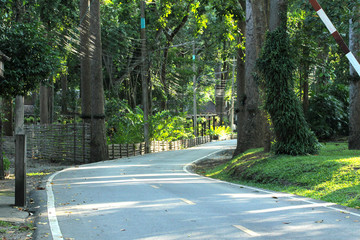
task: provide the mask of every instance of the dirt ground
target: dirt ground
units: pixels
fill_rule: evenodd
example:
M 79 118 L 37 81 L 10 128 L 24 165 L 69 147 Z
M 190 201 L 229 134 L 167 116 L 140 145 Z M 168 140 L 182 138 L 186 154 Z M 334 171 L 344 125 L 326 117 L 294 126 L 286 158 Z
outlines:
M 191 166 L 191 170 L 196 173 L 202 175 L 208 169 L 213 168 L 219 165 L 221 165 L 227 162 L 232 159 L 233 154 L 235 150 L 226 150 L 211 156 L 202 160 L 192 164 Z
M 26 180 L 27 184 L 26 188 L 27 194 L 27 205 L 29 205 L 34 201 L 31 197 L 31 191 L 39 191 L 46 190 L 42 187 L 39 187 L 45 177 L 52 173 L 63 169 L 71 165 L 64 165 L 57 163 L 52 163 L 45 161 L 37 159 L 27 159 L 26 168 L 27 175 Z M 35 230 L 35 226 L 33 212 L 26 208 L 19 208 L 19 211 L 25 211 L 29 213 L 29 217 L 27 218 L 25 223 L 21 223 L 7 222 L 0 221 L 0 240 L 25 240 L 32 239 L 32 235 Z M 10 158 L 11 165 L 10 170 L 10 175 L 7 176 L 5 180 L 0 180 L 0 196 L 8 196 L 13 197 L 15 190 L 14 163 L 14 158 Z

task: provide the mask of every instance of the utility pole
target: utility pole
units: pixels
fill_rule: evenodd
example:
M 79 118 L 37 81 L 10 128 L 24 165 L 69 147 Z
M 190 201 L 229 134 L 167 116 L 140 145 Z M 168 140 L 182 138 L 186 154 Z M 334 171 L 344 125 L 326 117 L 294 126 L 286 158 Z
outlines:
M 193 107 L 194 125 L 194 134 L 196 138 L 197 136 L 197 107 L 196 90 L 197 90 L 196 87 L 197 83 L 196 82 L 196 72 L 195 74 L 196 68 L 195 63 L 196 57 L 195 40 L 193 43 L 193 57 L 192 55 L 193 61 Z
M 235 103 L 234 98 L 234 89 L 235 75 L 236 61 L 234 56 L 233 61 L 233 73 L 232 84 L 231 101 L 230 118 L 230 126 L 233 131 L 235 130 L 234 127 L 234 101 Z
M 142 91 L 142 96 L 144 119 L 144 130 L 145 148 L 145 152 L 148 153 L 149 151 L 150 146 L 149 131 L 149 122 L 148 118 L 149 114 L 148 93 L 148 89 L 147 76 L 146 69 L 147 71 L 146 62 L 146 47 L 147 49 L 146 42 L 146 36 L 145 15 L 145 9 L 146 5 L 145 1 L 141 1 L 140 5 L 141 13 L 141 62 L 142 60 L 141 69 Z

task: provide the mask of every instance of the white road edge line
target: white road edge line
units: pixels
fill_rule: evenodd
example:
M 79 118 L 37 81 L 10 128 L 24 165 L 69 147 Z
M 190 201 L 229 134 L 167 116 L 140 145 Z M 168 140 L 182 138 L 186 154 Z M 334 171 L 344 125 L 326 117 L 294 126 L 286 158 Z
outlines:
M 46 183 L 46 192 L 48 197 L 47 198 L 47 208 L 50 230 L 54 240 L 64 240 L 62 233 L 59 226 L 58 221 L 56 214 L 55 201 L 54 195 L 52 189 L 52 182 L 55 176 L 56 176 L 60 173 L 66 171 L 67 169 L 60 171 L 53 174 L 49 177 Z
M 261 236 L 261 235 L 247 228 L 240 225 L 234 225 L 232 226 L 244 232 L 249 235 L 254 237 L 258 237 Z
M 226 149 L 222 149 L 217 151 L 216 151 L 204 157 L 198 159 L 192 162 L 185 165 L 184 164 L 183 170 L 187 173 L 191 175 L 195 175 L 208 180 L 220 183 L 222 183 L 230 185 L 247 189 L 261 192 L 269 194 L 279 194 L 278 192 L 274 192 L 258 188 L 246 186 L 246 185 L 237 184 L 220 180 L 207 177 L 200 175 L 190 171 L 189 169 L 191 165 L 200 161 L 212 155 L 225 150 Z M 324 205 L 325 206 L 320 206 L 322 207 L 336 211 L 342 213 L 352 215 L 360 218 L 360 214 L 352 212 L 348 210 L 334 207 L 326 206 L 326 201 Z M 293 195 L 294 194 L 287 194 L 289 195 L 285 196 L 287 198 L 296 200 L 312 204 L 317 205 L 320 204 L 313 201 L 308 200 L 302 197 Z

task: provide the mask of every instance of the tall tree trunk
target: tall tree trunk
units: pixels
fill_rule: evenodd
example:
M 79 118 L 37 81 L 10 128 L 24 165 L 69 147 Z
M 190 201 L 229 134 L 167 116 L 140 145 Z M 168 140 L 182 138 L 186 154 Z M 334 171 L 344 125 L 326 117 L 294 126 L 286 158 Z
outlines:
M 146 145 L 145 144 L 146 148 L 145 151 L 146 153 L 150 152 L 149 119 L 149 118 L 148 89 L 147 66 L 146 68 L 147 63 L 146 58 L 147 54 L 146 37 L 145 14 L 145 11 L 146 5 L 145 1 L 141 1 L 141 39 L 142 43 L 141 54 L 141 59 L 142 63 L 141 68 L 142 92 L 142 99 L 144 118 L 144 138 Z
M 67 106 L 68 108 L 67 99 L 68 92 L 67 79 L 67 75 L 65 74 L 61 74 L 61 80 L 62 94 L 61 98 L 62 98 L 61 106 L 61 110 L 62 114 L 68 114 L 68 111 Z
M 106 160 L 108 157 L 106 141 L 106 132 L 105 121 L 104 104 L 105 104 L 103 83 L 102 70 L 102 53 L 101 38 L 100 5 L 100 0 L 93 0 L 90 11 L 91 16 L 90 21 L 90 29 L 91 37 L 90 41 L 91 73 L 91 92 L 92 96 L 91 101 L 91 140 L 90 144 L 91 162 Z
M 166 77 L 166 71 L 167 65 L 168 53 L 170 45 L 170 41 L 169 43 L 168 41 L 163 52 L 163 61 L 161 67 L 160 77 L 160 81 L 162 84 L 165 95 L 165 99 L 164 102 L 161 103 L 162 106 L 161 106 L 163 110 L 166 110 L 168 107 L 169 89 L 169 88 Z
M 197 89 L 196 72 L 196 64 L 195 66 L 196 54 L 195 42 L 194 40 L 193 47 L 193 67 L 192 65 L 193 69 L 192 68 L 193 72 L 193 119 L 194 125 L 193 123 L 194 131 L 194 136 L 196 137 L 198 136 L 198 132 L 197 115 L 197 99 L 196 95 Z
M 49 124 L 49 104 L 48 89 L 45 85 L 41 84 L 40 89 L 40 123 L 43 124 Z
M 235 105 L 234 92 L 235 88 L 234 83 L 235 85 L 235 74 L 236 62 L 234 57 L 233 60 L 233 70 L 231 90 L 231 99 L 230 97 L 231 103 L 230 112 L 229 116 L 230 120 L 230 126 L 233 132 L 235 130 L 234 125 L 234 114 L 235 108 L 234 110 Z
M 288 0 L 270 0 L 270 5 L 269 24 L 269 30 L 272 31 L 279 27 L 283 27 L 286 28 L 287 20 L 287 8 Z
M 54 90 L 54 84 L 52 80 L 51 82 L 51 86 L 47 88 L 48 94 L 48 106 L 49 120 L 48 120 L 51 125 L 54 121 L 54 103 L 55 105 L 54 98 L 55 95 Z
M 220 124 L 221 126 L 223 121 L 224 99 L 225 91 L 225 87 L 223 83 L 223 78 L 221 73 L 222 71 L 222 65 L 223 64 L 219 63 L 216 69 L 215 77 L 218 82 L 215 87 L 215 100 L 216 114 L 219 116 L 220 120 Z
M 243 125 L 245 121 L 245 103 L 246 99 L 245 90 L 245 52 L 242 48 L 238 48 L 237 57 L 237 77 L 236 75 L 237 91 L 236 109 L 237 117 L 237 147 L 234 152 L 234 156 L 238 155 L 242 152 L 241 141 L 243 138 Z M 239 38 L 239 44 L 245 44 L 246 26 L 246 19 L 242 19 L 238 21 L 238 29 L 243 34 Z M 246 11 L 246 0 L 239 0 L 239 3 L 244 11 Z
M 260 108 L 260 99 L 258 86 L 254 77 L 256 61 L 259 55 L 264 39 L 264 35 L 267 29 L 268 23 L 268 0 L 246 0 L 246 41 L 245 84 L 245 96 L 243 97 L 244 111 L 244 116 L 242 126 L 239 126 L 238 130 L 240 137 L 237 147 L 236 152 L 240 153 L 252 148 L 262 147 L 263 146 L 265 119 L 264 115 Z
M 350 65 L 350 74 L 351 78 L 350 83 L 350 95 L 349 118 L 349 138 L 348 143 L 349 149 L 360 149 L 360 78 L 354 68 Z M 349 47 L 355 56 L 357 56 L 360 50 L 360 42 L 359 44 L 360 36 L 357 27 L 360 22 L 359 18 L 360 14 L 360 7 L 354 7 L 353 12 L 354 19 L 350 19 L 349 43 Z
M 91 65 L 89 43 L 90 45 L 90 14 L 89 10 L 90 4 L 90 0 L 80 0 L 80 47 L 81 81 L 81 109 L 82 113 L 81 116 L 84 122 L 89 123 L 91 122 Z
M 0 180 L 4 180 L 5 178 L 4 164 L 3 159 L 3 117 L 0 110 L 0 113 Z M 2 98 L 0 98 L 0 109 L 1 111 L 3 108 L 2 102 Z

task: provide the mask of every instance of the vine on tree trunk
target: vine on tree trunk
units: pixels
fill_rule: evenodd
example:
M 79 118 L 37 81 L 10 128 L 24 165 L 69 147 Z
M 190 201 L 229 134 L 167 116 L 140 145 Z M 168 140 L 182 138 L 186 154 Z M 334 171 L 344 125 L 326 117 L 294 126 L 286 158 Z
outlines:
M 301 106 L 294 92 L 293 77 L 293 73 L 295 65 L 291 57 L 289 39 L 285 29 L 280 27 L 272 32 L 267 33 L 266 41 L 260 57 L 257 62 L 257 67 L 262 77 L 261 81 L 264 86 L 265 100 L 265 108 L 270 114 L 275 134 L 275 141 L 272 147 L 275 154 L 303 155 L 308 154 L 314 154 L 318 152 L 320 145 L 315 135 L 311 130 L 305 119 Z

